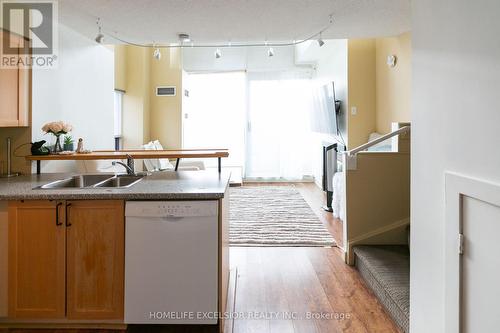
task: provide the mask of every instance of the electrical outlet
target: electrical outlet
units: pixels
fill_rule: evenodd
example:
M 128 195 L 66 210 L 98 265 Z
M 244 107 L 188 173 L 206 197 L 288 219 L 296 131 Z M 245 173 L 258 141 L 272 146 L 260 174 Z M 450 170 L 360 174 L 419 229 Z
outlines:
M 351 115 L 357 115 L 357 107 L 353 106 L 352 108 L 351 106 Z

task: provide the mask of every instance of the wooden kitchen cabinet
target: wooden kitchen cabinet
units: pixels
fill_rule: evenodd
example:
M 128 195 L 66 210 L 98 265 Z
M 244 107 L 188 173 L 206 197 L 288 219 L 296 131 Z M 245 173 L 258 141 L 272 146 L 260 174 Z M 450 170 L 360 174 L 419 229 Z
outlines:
M 74 201 L 18 201 L 9 203 L 9 317 L 13 318 L 87 320 L 108 320 L 123 319 L 124 270 L 124 202 L 112 200 L 76 200 Z
M 65 228 L 56 221 L 57 214 L 56 209 L 60 212 L 62 204 L 54 201 L 17 201 L 10 202 L 8 210 L 9 218 L 8 293 L 8 311 L 9 317 L 38 319 L 45 318 L 63 318 L 65 314 L 65 265 L 66 235 Z
M 0 127 L 24 127 L 29 126 L 29 116 L 31 93 L 31 69 L 18 67 L 19 68 L 0 68 Z M 3 40 L 7 38 L 8 32 L 0 30 L 0 45 L 3 45 Z M 15 35 L 11 35 L 11 40 L 18 44 L 22 43 L 22 38 Z
M 124 260 L 124 201 L 68 201 L 66 211 L 67 241 L 67 319 L 123 319 Z

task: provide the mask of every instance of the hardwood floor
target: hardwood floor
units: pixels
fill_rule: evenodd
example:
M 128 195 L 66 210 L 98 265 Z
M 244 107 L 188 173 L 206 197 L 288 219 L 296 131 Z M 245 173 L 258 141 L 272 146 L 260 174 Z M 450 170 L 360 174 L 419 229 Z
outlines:
M 233 332 L 239 333 L 250 332 L 294 332 L 298 333 L 317 332 L 365 332 L 369 333 L 380 332 L 399 332 L 375 297 L 365 286 L 356 270 L 344 264 L 340 256 L 340 249 L 334 248 L 233 248 L 231 254 L 231 262 L 238 266 L 238 279 L 235 312 L 248 316 L 253 314 L 254 318 L 235 319 Z M 260 318 L 262 313 L 277 315 L 279 320 L 267 320 Z M 313 315 L 314 319 L 306 319 Z M 287 319 L 286 315 L 294 317 Z
M 231 252 L 231 267 L 238 267 L 238 275 L 235 305 L 235 312 L 247 316 L 234 321 L 234 333 L 267 332 L 321 333 L 346 332 L 387 333 L 399 331 L 372 292 L 368 289 L 357 271 L 344 263 L 342 250 L 337 247 L 331 248 L 309 247 L 286 247 L 282 248 L 262 247 L 232 247 Z M 313 183 L 296 183 L 294 184 L 314 211 L 332 234 L 338 244 L 342 247 L 342 221 L 334 218 L 331 213 L 324 211 L 321 207 L 325 202 L 324 193 Z M 278 319 L 268 320 L 260 317 L 264 314 L 276 315 Z M 273 185 L 290 185 L 285 183 L 274 183 Z M 254 185 L 270 185 L 268 184 L 250 184 Z M 247 318 L 252 314 L 254 318 Z
M 343 249 L 343 224 L 342 220 L 333 217 L 333 214 L 324 210 L 322 207 L 326 204 L 326 196 L 324 192 L 314 183 L 298 183 L 294 184 L 311 208 L 325 225 L 336 241 L 338 246 Z
M 233 326 L 233 333 L 315 333 L 353 332 L 358 333 L 383 333 L 400 332 L 371 291 L 366 287 L 357 271 L 344 263 L 341 250 L 337 247 L 331 248 L 312 247 L 306 248 L 283 247 L 279 248 L 267 247 L 233 247 L 230 251 L 231 267 L 237 267 L 238 275 L 235 299 L 235 318 Z M 324 203 L 324 194 L 314 183 L 296 183 L 295 185 L 314 211 L 332 234 L 337 242 L 342 246 L 342 222 L 320 208 Z M 141 326 L 130 326 L 128 332 L 213 332 L 212 328 L 180 327 L 147 327 Z M 96 332 L 88 330 L 70 330 L 65 332 L 79 333 Z M 52 330 L 37 330 L 36 333 L 52 333 Z M 8 332 L 25 333 L 28 330 L 12 330 Z M 272 185 L 289 185 L 282 183 L 277 183 Z

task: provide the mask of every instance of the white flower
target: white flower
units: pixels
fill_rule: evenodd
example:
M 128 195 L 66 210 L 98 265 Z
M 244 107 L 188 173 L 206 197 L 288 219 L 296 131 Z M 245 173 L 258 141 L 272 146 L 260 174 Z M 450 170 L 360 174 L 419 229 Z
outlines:
M 65 134 L 71 131 L 72 129 L 72 125 L 68 124 L 61 121 L 56 121 L 58 122 L 51 122 L 47 123 L 42 127 L 42 131 L 46 133 L 61 134 Z
M 64 123 L 63 126 L 63 131 L 67 133 L 72 131 L 73 128 L 71 127 L 73 126 L 67 123 Z
M 51 131 L 54 133 L 58 133 L 63 130 L 63 126 L 62 122 L 54 122 L 51 126 Z

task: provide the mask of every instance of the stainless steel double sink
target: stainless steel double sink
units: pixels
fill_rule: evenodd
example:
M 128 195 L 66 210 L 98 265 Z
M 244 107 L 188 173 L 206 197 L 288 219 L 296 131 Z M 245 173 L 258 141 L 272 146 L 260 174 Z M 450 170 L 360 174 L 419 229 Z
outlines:
M 58 180 L 36 187 L 36 189 L 87 189 L 110 188 L 127 188 L 132 186 L 142 180 L 145 175 L 134 175 L 120 174 L 116 175 L 104 174 L 87 174 L 85 175 L 78 175 Z

